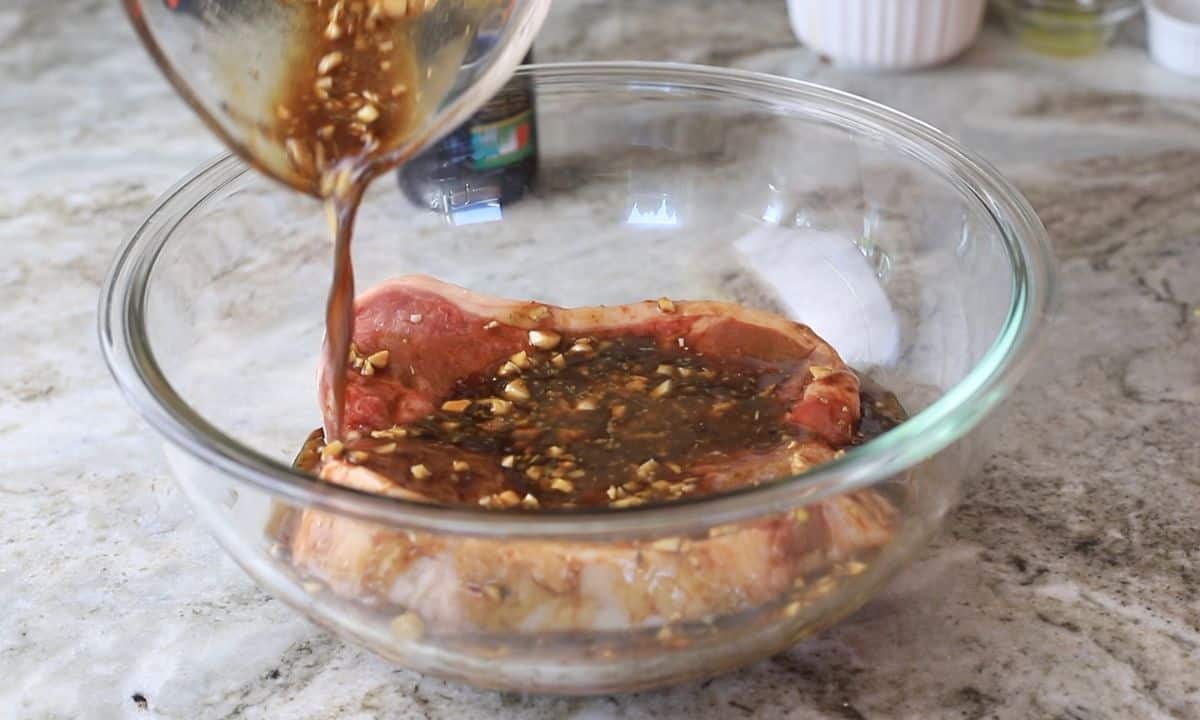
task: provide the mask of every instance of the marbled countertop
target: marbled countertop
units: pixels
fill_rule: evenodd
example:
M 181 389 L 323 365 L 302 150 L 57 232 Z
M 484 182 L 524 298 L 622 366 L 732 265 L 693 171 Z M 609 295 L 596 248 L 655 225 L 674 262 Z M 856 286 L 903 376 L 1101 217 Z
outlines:
M 729 65 L 823 82 L 890 104 L 942 127 L 986 155 L 1017 181 L 1041 214 L 1061 253 L 1062 309 L 1039 368 L 1014 400 L 1000 445 L 938 541 L 878 599 L 842 625 L 774 659 L 717 680 L 634 696 L 565 700 L 481 692 L 399 670 L 322 632 L 255 587 L 197 524 L 171 481 L 149 429 L 126 407 L 102 365 L 93 332 L 97 288 L 116 248 L 166 186 L 219 149 L 162 81 L 129 30 L 115 0 L 7 0 L 0 9 L 0 116 L 6 160 L 0 183 L 0 450 L 6 459 L 0 474 L 0 717 L 31 718 L 635 718 L 1058 718 L 1073 720 L 1200 717 L 1200 211 L 1200 82 L 1175 77 L 1149 63 L 1135 26 L 1110 53 L 1083 61 L 1053 61 L 1018 49 L 994 28 L 956 64 L 916 74 L 868 75 L 838 71 L 795 45 L 780 0 L 737 2 L 559 0 L 539 44 L 539 59 L 667 59 Z

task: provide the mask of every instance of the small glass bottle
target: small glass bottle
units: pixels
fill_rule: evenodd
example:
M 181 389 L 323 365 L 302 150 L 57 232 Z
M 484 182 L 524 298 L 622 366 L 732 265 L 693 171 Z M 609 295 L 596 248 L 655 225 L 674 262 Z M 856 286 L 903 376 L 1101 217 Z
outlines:
M 462 219 L 479 216 L 464 211 L 498 208 L 520 199 L 531 186 L 537 171 L 537 143 L 534 86 L 531 77 L 514 76 L 503 88 L 466 122 L 429 149 L 412 159 L 398 170 L 399 184 L 407 198 L 416 205 L 442 212 L 449 217 Z M 527 64 L 532 61 L 532 49 L 522 61 Z

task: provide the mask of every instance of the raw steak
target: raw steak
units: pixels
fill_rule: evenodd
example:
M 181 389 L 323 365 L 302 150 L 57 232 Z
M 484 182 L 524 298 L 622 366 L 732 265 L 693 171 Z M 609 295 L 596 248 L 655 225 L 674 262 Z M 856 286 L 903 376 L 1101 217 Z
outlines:
M 549 506 L 628 506 L 716 492 L 792 476 L 836 456 L 852 442 L 860 412 L 859 381 L 834 351 L 808 328 L 771 314 L 726 303 L 658 300 L 613 307 L 566 308 L 486 297 L 430 278 L 410 275 L 363 294 L 356 303 L 354 363 L 347 373 L 346 439 L 308 457 L 326 481 L 417 502 L 460 503 L 526 511 Z M 448 538 L 389 529 L 315 510 L 300 512 L 286 533 L 293 564 L 342 593 L 414 612 L 423 626 L 443 633 L 634 628 L 717 617 L 757 607 L 783 596 L 811 573 L 850 563 L 887 543 L 893 536 L 896 510 L 875 491 L 861 491 L 739 525 L 649 542 L 602 543 Z M 652 432 L 654 402 L 691 421 Z M 598 411 L 609 417 L 617 404 L 631 407 L 629 427 L 592 421 Z M 748 448 L 739 437 L 761 416 L 769 431 Z M 606 441 L 616 458 L 599 477 L 585 470 L 611 458 L 588 448 Z M 726 402 L 737 425 L 718 415 L 692 416 Z M 630 448 L 670 448 L 663 456 L 628 455 Z M 618 384 L 590 369 L 624 372 Z M 639 361 L 663 373 L 646 381 Z M 329 379 L 322 376 L 321 389 L 328 418 Z M 495 428 L 504 440 L 488 444 L 485 431 Z M 498 398 L 509 389 L 519 379 L 521 392 Z M 497 413 L 496 401 L 514 408 Z

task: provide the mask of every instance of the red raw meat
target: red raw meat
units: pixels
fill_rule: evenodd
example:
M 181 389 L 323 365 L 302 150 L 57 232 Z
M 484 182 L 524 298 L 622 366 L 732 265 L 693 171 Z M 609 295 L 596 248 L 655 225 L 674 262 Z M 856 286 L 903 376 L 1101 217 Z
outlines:
M 807 327 L 775 315 L 731 304 L 707 301 L 671 302 L 672 312 L 664 312 L 656 300 L 626 305 L 571 308 L 492 298 L 425 276 L 407 276 L 388 282 L 361 295 L 356 301 L 354 342 L 364 355 L 386 349 L 391 354 L 387 367 L 368 377 L 348 368 L 345 419 L 347 429 L 370 429 L 411 422 L 430 413 L 449 395 L 457 380 L 491 368 L 527 346 L 529 329 L 553 330 L 568 335 L 655 337 L 665 347 L 682 338 L 690 349 L 713 356 L 743 358 L 794 368 L 791 379 L 780 388 L 781 397 L 794 401 L 788 417 L 837 448 L 849 444 L 860 411 L 858 380 L 833 349 Z M 331 417 L 328 377 L 320 379 L 326 419 Z

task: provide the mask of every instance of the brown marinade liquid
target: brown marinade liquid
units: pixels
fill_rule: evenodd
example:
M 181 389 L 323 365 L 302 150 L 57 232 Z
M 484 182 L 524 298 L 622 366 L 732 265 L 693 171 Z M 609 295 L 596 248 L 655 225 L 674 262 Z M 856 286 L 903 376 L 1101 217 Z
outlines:
M 353 330 L 354 287 L 351 248 L 353 221 L 365 187 L 372 176 L 372 162 L 412 130 L 418 120 L 412 90 L 416 71 L 410 25 L 407 17 L 388 15 L 388 6 L 398 4 L 381 0 L 293 0 L 302 15 L 290 67 L 275 104 L 275 126 L 271 131 L 285 146 L 293 172 L 292 184 L 327 200 L 335 237 L 335 267 L 326 312 L 325 368 L 330 374 L 334 416 L 326 431 L 333 437 L 340 436 L 347 357 Z
M 790 404 L 777 394 L 788 373 L 743 359 L 707 357 L 684 348 L 662 348 L 652 338 L 626 336 L 603 339 L 563 338 L 561 349 L 588 342 L 587 352 L 544 352 L 532 349 L 514 356 L 526 364 L 519 374 L 502 372 L 463 378 L 439 410 L 413 423 L 374 431 L 345 443 L 345 457 L 437 503 L 527 508 L 614 507 L 670 500 L 720 490 L 707 485 L 706 470 L 742 459 L 747 464 L 804 436 L 804 430 L 784 419 Z M 854 443 L 862 443 L 900 423 L 905 415 L 893 396 L 869 381 L 863 382 L 863 415 Z M 297 459 L 297 466 L 312 471 L 320 461 L 321 432 L 316 432 Z
M 518 378 L 491 374 L 466 378 L 437 413 L 404 428 L 404 446 L 391 456 L 372 452 L 364 464 L 387 477 L 404 477 L 406 487 L 441 500 L 506 504 L 505 491 L 537 499 L 536 507 L 607 506 L 626 497 L 637 497 L 629 503 L 671 500 L 703 489 L 702 468 L 744 452 L 778 447 L 792 426 L 782 421 L 787 406 L 774 396 L 783 373 L 762 371 L 749 363 L 713 359 L 682 349 L 662 349 L 652 337 L 620 337 L 592 342 L 593 352 L 565 353 L 526 350 L 529 365 Z M 421 458 L 431 474 L 426 483 L 413 484 L 404 450 L 418 443 L 425 454 L 432 443 L 444 456 Z M 455 473 L 453 460 L 466 458 L 471 470 Z M 573 347 L 577 339 L 564 337 L 562 348 Z M 551 358 L 561 357 L 561 368 Z

